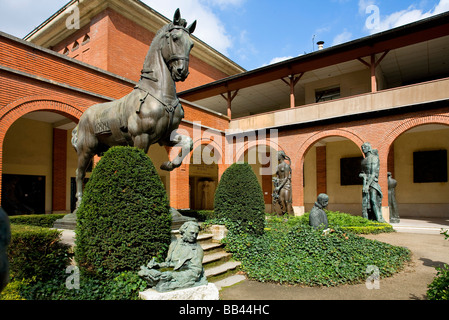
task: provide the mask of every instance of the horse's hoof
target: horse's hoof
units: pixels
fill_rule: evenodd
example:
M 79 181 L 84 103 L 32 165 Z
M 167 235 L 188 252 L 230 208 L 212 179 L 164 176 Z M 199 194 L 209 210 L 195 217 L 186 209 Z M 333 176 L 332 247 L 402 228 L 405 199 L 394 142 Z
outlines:
M 160 166 L 160 169 L 167 171 L 172 171 L 174 168 L 173 163 L 169 161 L 165 162 Z

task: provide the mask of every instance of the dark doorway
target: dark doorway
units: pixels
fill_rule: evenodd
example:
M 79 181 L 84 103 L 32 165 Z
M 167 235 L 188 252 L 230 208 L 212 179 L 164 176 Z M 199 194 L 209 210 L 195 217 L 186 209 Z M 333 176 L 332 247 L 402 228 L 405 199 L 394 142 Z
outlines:
M 2 208 L 10 215 L 37 214 L 45 214 L 45 176 L 24 175 L 10 174 L 2 174 Z

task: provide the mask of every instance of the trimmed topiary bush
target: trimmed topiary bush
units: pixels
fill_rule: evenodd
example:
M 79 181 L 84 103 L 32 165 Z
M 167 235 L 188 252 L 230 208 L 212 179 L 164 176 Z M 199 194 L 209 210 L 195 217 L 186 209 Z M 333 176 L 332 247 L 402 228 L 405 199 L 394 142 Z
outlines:
M 150 158 L 141 150 L 131 147 L 113 147 L 108 150 L 96 166 L 89 181 L 85 186 L 82 202 L 77 212 L 75 260 L 83 270 L 110 277 L 119 272 L 137 269 L 146 263 L 153 257 L 165 256 L 171 241 L 171 217 L 167 195 L 161 180 Z
M 72 256 L 70 246 L 60 242 L 60 238 L 61 232 L 57 230 L 33 226 L 11 224 L 11 242 L 8 248 L 8 258 L 10 266 L 10 273 L 13 278 L 20 279 L 25 278 L 41 280 L 45 280 L 53 278 L 55 274 L 64 272 L 66 267 L 69 263 Z
M 226 219 L 232 222 L 236 222 L 234 225 L 239 227 L 240 231 L 257 234 L 262 234 L 264 229 L 265 215 L 265 209 L 263 193 L 260 185 L 250 165 L 246 163 L 235 163 L 226 169 L 221 178 L 215 193 L 214 204 L 215 215 L 219 219 Z

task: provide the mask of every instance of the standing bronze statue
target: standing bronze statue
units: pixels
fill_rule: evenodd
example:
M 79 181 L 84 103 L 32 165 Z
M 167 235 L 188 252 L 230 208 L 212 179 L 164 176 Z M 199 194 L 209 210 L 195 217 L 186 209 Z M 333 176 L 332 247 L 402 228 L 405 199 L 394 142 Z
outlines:
M 390 223 L 399 223 L 400 221 L 395 194 L 395 189 L 397 185 L 397 181 L 393 178 L 392 179 L 392 174 L 393 173 L 389 172 L 387 173 L 388 179 L 388 200 L 390 211 Z
M 278 151 L 278 165 L 276 171 L 276 176 L 273 180 L 274 186 L 274 192 L 272 193 L 273 201 L 273 206 L 274 210 L 278 215 L 282 215 L 286 213 L 293 215 L 292 199 L 292 195 L 291 176 L 292 175 L 291 164 L 290 158 L 286 155 L 284 151 Z M 289 163 L 285 163 L 286 159 Z
M 372 149 L 371 144 L 367 141 L 361 147 L 365 157 L 361 162 L 361 166 L 362 172 L 358 175 L 363 179 L 362 198 L 362 217 L 381 222 L 385 222 L 382 216 L 381 210 L 382 192 L 378 181 L 380 166 L 379 158 L 377 149 Z
M 170 171 L 180 166 L 183 159 L 194 148 L 191 137 L 178 134 L 176 130 L 184 116 L 184 112 L 176 93 L 175 82 L 185 80 L 189 73 L 189 55 L 194 43 L 190 38 L 196 26 L 196 21 L 186 28 L 187 22 L 182 19 L 178 8 L 175 13 L 173 21 L 159 30 L 153 40 L 145 59 L 139 82 L 132 92 L 118 100 L 91 106 L 82 115 L 78 124 L 72 133 L 72 143 L 78 155 L 78 164 L 76 172 L 77 206 L 81 203 L 84 179 L 87 167 L 95 154 L 99 155 L 106 151 L 109 147 L 119 145 L 128 145 L 143 149 L 146 154 L 151 144 L 158 143 L 164 146 L 176 146 L 181 147 L 181 151 L 173 161 L 167 161 L 161 165 L 161 169 Z

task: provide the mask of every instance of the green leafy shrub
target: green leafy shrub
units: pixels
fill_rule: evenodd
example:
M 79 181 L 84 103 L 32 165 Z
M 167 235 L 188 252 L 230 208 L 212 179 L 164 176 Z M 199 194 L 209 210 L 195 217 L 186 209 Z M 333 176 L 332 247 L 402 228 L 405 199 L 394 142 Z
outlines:
M 232 221 L 234 226 L 239 227 L 241 231 L 257 234 L 262 234 L 263 232 L 265 217 L 265 209 L 263 193 L 260 185 L 250 165 L 246 163 L 235 163 L 226 169 L 221 178 L 215 193 L 214 204 L 215 215 L 219 219 L 225 219 Z
M 24 278 L 45 280 L 53 277 L 55 273 L 65 270 L 72 256 L 70 246 L 60 243 L 60 231 L 47 228 L 32 226 L 11 224 L 11 242 L 8 248 L 8 258 L 10 266 L 10 273 L 13 278 L 21 279 Z
M 75 258 L 82 270 L 91 272 L 109 277 L 119 272 L 130 270 L 137 270 L 140 266 L 145 264 L 153 257 L 158 257 L 166 254 L 171 240 L 171 215 L 169 211 L 169 204 L 165 189 L 151 160 L 142 150 L 130 147 L 113 147 L 106 152 L 93 171 L 91 177 L 85 187 L 82 202 L 77 212 L 77 217 Z
M 81 274 L 79 280 L 79 288 L 67 288 L 66 283 L 67 274 L 62 273 L 47 281 L 28 281 L 24 284 L 15 285 L 12 283 L 7 286 L 14 285 L 16 293 L 8 295 L 13 298 L 16 297 L 28 300 L 137 300 L 139 292 L 145 290 L 147 282 L 139 277 L 136 272 L 126 271 L 111 277 L 106 281 L 101 278 L 91 274 Z
M 436 267 L 437 274 L 433 281 L 428 285 L 427 298 L 430 300 L 449 300 L 449 266 L 445 264 L 443 268 Z
M 228 250 L 233 253 L 234 258 L 242 262 L 242 268 L 250 278 L 264 282 L 275 282 L 313 286 L 333 286 L 367 281 L 366 269 L 370 265 L 378 266 L 381 277 L 389 276 L 403 268 L 404 263 L 410 259 L 410 253 L 408 249 L 394 246 L 374 240 L 370 240 L 345 231 L 337 227 L 328 234 L 324 235 L 322 230 L 316 230 L 307 224 L 297 223 L 287 223 L 279 219 L 269 219 L 264 235 L 258 236 L 246 234 L 242 235 L 229 234 L 225 241 Z
M 327 215 L 330 228 L 340 227 L 342 229 L 346 231 L 358 234 L 368 234 L 386 232 L 394 232 L 393 228 L 390 224 L 386 223 L 382 223 L 370 220 L 362 217 L 336 211 L 330 211 L 326 210 Z M 309 224 L 309 213 L 305 213 L 305 214 L 290 222 L 290 224 L 298 223 L 303 224 Z
M 64 217 L 66 215 L 64 214 L 36 214 L 32 215 L 24 215 L 10 216 L 10 222 L 14 224 L 30 225 L 43 227 L 52 228 L 55 221 Z
M 8 284 L 0 294 L 0 300 L 26 300 L 21 294 L 22 289 L 26 288 L 31 282 L 32 281 L 27 279 L 23 279 L 21 280 L 14 280 L 9 283 Z
M 212 219 L 215 217 L 215 214 L 213 210 L 200 210 L 184 209 L 180 209 L 182 210 L 178 210 L 181 214 L 185 216 L 190 217 L 197 219 L 197 221 L 202 222 Z
M 430 300 L 449 300 L 449 267 L 446 263 L 442 268 L 436 267 L 437 273 L 435 277 L 432 282 L 428 285 L 427 298 Z M 449 229 L 442 229 L 440 233 L 445 237 L 445 241 L 449 239 Z

